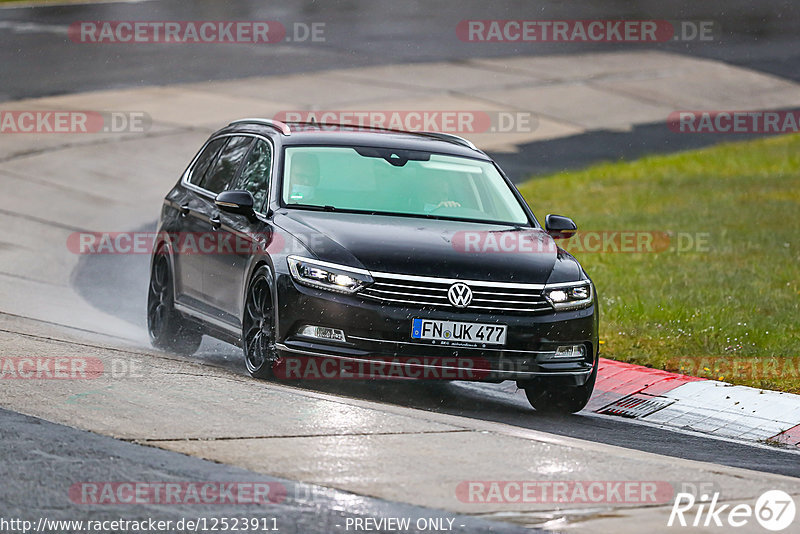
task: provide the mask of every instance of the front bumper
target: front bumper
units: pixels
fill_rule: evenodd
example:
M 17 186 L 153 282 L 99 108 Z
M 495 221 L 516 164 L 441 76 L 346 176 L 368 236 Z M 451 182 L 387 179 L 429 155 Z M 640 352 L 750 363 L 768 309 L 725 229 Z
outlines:
M 523 381 L 546 376 L 558 377 L 560 383 L 581 385 L 585 383 L 597 362 L 598 344 L 596 304 L 581 310 L 527 314 L 508 312 L 478 312 L 467 309 L 384 305 L 359 296 L 334 293 L 298 285 L 287 275 L 278 276 L 276 287 L 278 308 L 277 347 L 282 358 L 290 360 L 320 359 L 335 361 L 314 377 L 325 378 L 360 378 L 369 375 L 373 377 L 488 381 L 517 380 Z M 428 342 L 411 339 L 411 321 L 415 318 L 507 325 L 507 340 L 504 348 L 475 344 L 469 346 Z M 343 330 L 346 342 L 323 340 L 297 335 L 298 331 L 305 325 L 321 326 Z M 556 347 L 577 344 L 585 346 L 584 358 L 555 358 Z M 341 371 L 341 376 L 331 376 L 332 370 Z M 321 370 L 322 366 L 315 364 L 314 369 Z M 288 378 L 306 378 L 301 375 Z

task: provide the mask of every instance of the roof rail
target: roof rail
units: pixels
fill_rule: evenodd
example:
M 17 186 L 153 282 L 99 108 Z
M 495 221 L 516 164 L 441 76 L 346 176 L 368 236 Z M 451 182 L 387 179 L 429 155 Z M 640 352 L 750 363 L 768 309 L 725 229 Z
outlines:
M 319 128 L 340 128 L 346 131 L 353 130 L 372 130 L 396 133 L 412 134 L 416 132 L 405 131 L 391 128 L 366 124 L 341 123 L 329 122 L 321 122 L 313 120 L 311 121 L 287 121 L 287 125 L 292 125 L 307 126 Z
M 478 150 L 478 148 L 470 141 L 462 137 L 453 134 L 438 132 L 429 132 L 416 132 L 425 135 L 434 137 L 439 139 L 456 143 L 474 150 Z
M 250 123 L 251 124 L 259 124 L 272 127 L 278 130 L 284 135 L 288 136 L 291 135 L 291 130 L 287 124 L 283 122 L 271 119 L 255 118 L 243 118 L 231 122 L 229 125 Z
M 377 126 L 356 124 L 349 124 L 331 123 L 312 121 L 308 122 L 298 121 L 287 121 L 288 124 L 292 124 L 305 125 L 319 127 L 337 127 L 376 130 L 389 132 L 428 136 L 441 140 L 461 145 L 477 151 L 480 151 L 472 142 L 462 137 L 452 134 L 438 132 L 418 131 L 409 131 Z M 253 119 L 257 121 L 262 119 Z M 242 121 L 250 121 L 244 119 Z

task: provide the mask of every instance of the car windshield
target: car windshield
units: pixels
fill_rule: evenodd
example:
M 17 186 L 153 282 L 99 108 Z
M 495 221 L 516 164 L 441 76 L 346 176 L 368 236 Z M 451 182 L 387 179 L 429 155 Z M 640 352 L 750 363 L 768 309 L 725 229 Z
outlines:
M 282 192 L 283 203 L 288 206 L 316 207 L 347 211 L 467 220 L 520 225 L 529 225 L 528 217 L 509 186 L 491 162 L 461 157 L 426 152 L 368 147 L 313 147 L 286 147 Z

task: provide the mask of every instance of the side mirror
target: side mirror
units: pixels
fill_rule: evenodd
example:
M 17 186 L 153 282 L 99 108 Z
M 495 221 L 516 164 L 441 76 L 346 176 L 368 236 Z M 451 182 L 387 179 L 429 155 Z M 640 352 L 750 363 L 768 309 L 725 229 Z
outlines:
M 215 205 L 220 209 L 227 212 L 244 215 L 249 217 L 254 214 L 254 198 L 250 192 L 241 190 L 232 190 L 230 191 L 225 191 L 217 195 L 215 199 Z
M 545 231 L 554 239 L 563 239 L 572 237 L 577 232 L 577 227 L 574 221 L 568 217 L 552 214 L 547 214 L 545 221 Z

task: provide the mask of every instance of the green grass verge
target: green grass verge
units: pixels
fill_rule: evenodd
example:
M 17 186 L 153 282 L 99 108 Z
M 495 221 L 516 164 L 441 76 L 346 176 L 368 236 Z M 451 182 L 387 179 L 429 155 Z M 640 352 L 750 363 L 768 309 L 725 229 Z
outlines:
M 566 172 L 530 180 L 519 188 L 541 220 L 547 212 L 573 216 L 580 230 L 668 231 L 675 241 L 678 234 L 707 233 L 705 246 L 684 253 L 671 248 L 657 253 L 574 253 L 596 284 L 600 298 L 602 355 L 613 359 L 752 386 L 800 393 L 800 168 L 800 134 L 745 142 L 725 144 L 690 152 L 647 157 L 631 162 L 601 164 L 576 172 Z

